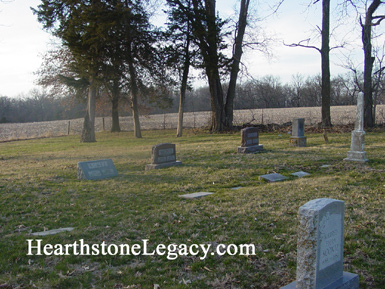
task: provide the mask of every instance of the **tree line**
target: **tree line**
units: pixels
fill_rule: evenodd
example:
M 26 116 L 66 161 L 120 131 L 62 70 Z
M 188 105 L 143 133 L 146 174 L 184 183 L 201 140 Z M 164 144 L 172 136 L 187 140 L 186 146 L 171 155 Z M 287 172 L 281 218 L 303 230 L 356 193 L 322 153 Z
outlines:
M 320 107 L 322 102 L 322 80 L 320 75 L 307 77 L 298 74 L 292 76 L 290 83 L 283 83 L 279 78 L 269 75 L 256 79 L 248 80 L 237 85 L 234 104 L 234 109 L 278 108 L 293 107 Z M 84 117 L 86 106 L 85 100 L 71 95 L 63 97 L 53 97 L 49 92 L 42 90 L 33 90 L 27 95 L 17 98 L 0 97 L 0 123 L 50 121 L 71 119 Z M 355 105 L 357 96 L 363 81 L 362 76 L 357 85 L 355 74 L 350 73 L 343 75 L 339 75 L 331 79 L 331 105 Z M 161 104 L 151 101 L 151 97 L 139 99 L 139 110 L 142 115 L 169 113 L 179 113 L 179 91 L 175 90 L 168 90 L 166 95 L 161 98 L 165 101 Z M 184 105 L 184 112 L 210 111 L 210 90 L 209 86 L 186 89 L 186 99 Z M 111 117 L 112 113 L 112 106 L 108 105 L 110 100 L 108 95 L 100 95 L 96 102 L 96 116 Z M 120 101 L 120 116 L 132 116 L 129 104 L 129 95 L 124 95 Z M 375 104 L 383 104 L 385 99 L 385 91 L 382 87 L 376 94 Z M 385 78 L 380 83 L 385 84 Z
M 61 41 L 60 45 L 45 56 L 39 74 L 39 84 L 52 89 L 52 94 L 73 95 L 87 99 L 86 110 L 81 140 L 86 143 L 95 141 L 94 125 L 97 105 L 104 96 L 112 109 L 113 131 L 119 131 L 119 107 L 127 102 L 133 117 L 135 136 L 141 137 L 139 114 L 147 101 L 163 109 L 170 105 L 176 90 L 179 97 L 179 113 L 178 136 L 182 135 L 183 114 L 189 86 L 190 72 L 192 68 L 202 71 L 208 83 L 209 101 L 211 113 L 211 131 L 218 132 L 233 128 L 233 110 L 242 102 L 240 95 L 255 94 L 259 107 L 274 107 L 307 105 L 312 102 L 322 105 L 322 126 L 331 126 L 330 105 L 339 101 L 333 98 L 329 62 L 329 52 L 336 47 L 330 47 L 330 0 L 312 1 L 308 6 L 322 4 L 322 27 L 319 27 L 321 47 L 303 41 L 288 46 L 314 48 L 320 52 L 322 61 L 320 82 L 321 96 L 313 91 L 311 96 L 300 96 L 307 87 L 299 81 L 293 89 L 283 86 L 273 77 L 247 82 L 240 86 L 238 77 L 242 66 L 243 51 L 249 47 L 263 51 L 269 41 L 252 25 L 251 0 L 239 0 L 237 17 L 224 19 L 219 16 L 215 0 L 168 0 L 162 1 L 146 0 L 42 0 L 40 5 L 32 10 L 44 28 Z M 362 77 L 356 74 L 355 83 L 365 94 L 365 124 L 372 127 L 374 106 L 373 95 L 375 88 L 373 81 L 374 58 L 372 54 L 372 29 L 380 24 L 385 17 L 376 13 L 383 2 L 379 0 L 367 1 L 344 0 L 340 3 L 347 12 L 348 5 L 359 15 L 365 58 L 362 83 L 358 80 Z M 165 5 L 168 18 L 162 29 L 153 25 L 149 19 L 161 4 Z M 273 2 L 273 13 L 277 11 L 284 0 Z M 259 92 L 248 93 L 247 86 Z M 306 95 L 311 95 L 309 87 Z M 243 88 L 244 94 L 238 93 Z

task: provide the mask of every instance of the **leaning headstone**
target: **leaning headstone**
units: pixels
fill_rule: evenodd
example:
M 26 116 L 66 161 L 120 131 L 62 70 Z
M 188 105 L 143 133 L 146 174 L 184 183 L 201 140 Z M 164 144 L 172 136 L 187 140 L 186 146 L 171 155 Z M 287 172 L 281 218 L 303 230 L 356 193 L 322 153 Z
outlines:
M 292 125 L 292 135 L 290 138 L 290 145 L 293 146 L 302 147 L 306 147 L 306 138 L 304 135 L 304 118 L 297 118 L 293 120 Z
M 364 150 L 365 140 L 365 132 L 363 128 L 364 116 L 364 92 L 359 92 L 357 100 L 357 110 L 356 115 L 355 128 L 352 132 L 351 141 L 351 149 L 347 154 L 347 158 L 343 160 L 350 161 L 361 162 L 363 163 L 368 161 L 366 154 Z
M 117 176 L 118 174 L 113 162 L 111 159 L 105 159 L 103 160 L 99 160 L 82 162 L 78 162 L 77 171 L 78 179 L 97 180 L 103 179 L 110 178 Z
M 194 199 L 199 198 L 213 194 L 212 192 L 196 192 L 198 193 L 193 193 L 189 194 L 179 195 L 179 197 L 189 199 Z
M 275 182 L 282 181 L 288 179 L 288 178 L 280 174 L 276 173 L 272 173 L 272 174 L 261 175 L 259 178 L 259 179 L 263 179 L 269 182 Z
M 248 127 L 241 130 L 241 146 L 238 147 L 238 153 L 254 153 L 259 152 L 263 150 L 263 145 L 259 145 L 259 133 L 257 128 L 253 127 Z
M 299 221 L 297 248 L 297 277 L 295 281 L 281 289 L 333 289 L 342 288 L 357 289 L 359 284 L 358 275 L 343 271 L 344 227 L 344 202 L 339 200 L 323 198 L 313 200 L 300 207 L 298 215 Z
M 176 155 L 175 144 L 167 143 L 163 143 L 155 145 L 152 148 L 152 163 L 146 165 L 145 170 L 158 169 L 174 166 L 177 166 L 182 164 L 182 162 L 178 161 L 176 161 Z

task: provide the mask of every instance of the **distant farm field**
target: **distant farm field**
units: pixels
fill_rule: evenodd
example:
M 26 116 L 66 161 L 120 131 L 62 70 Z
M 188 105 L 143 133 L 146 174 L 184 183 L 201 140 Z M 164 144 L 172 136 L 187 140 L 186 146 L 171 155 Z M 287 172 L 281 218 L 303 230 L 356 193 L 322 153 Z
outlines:
M 81 134 L 83 119 L 74 119 L 72 120 L 65 120 L 45 122 L 8 124 L 0 124 L 0 141 L 36 138 L 44 137 Z M 256 124 L 281 124 L 289 122 L 294 118 L 304 117 L 306 125 L 314 125 L 320 122 L 321 118 L 321 107 L 302 107 L 300 108 L 279 108 L 244 110 L 236 110 L 234 114 L 234 125 L 241 125 L 245 123 Z M 140 117 L 141 128 L 146 130 L 155 129 L 173 129 L 177 127 L 177 113 L 171 113 L 167 114 L 163 114 L 143 116 Z M 354 123 L 356 106 L 335 106 L 331 108 L 332 121 L 334 125 L 344 125 Z M 204 127 L 209 125 L 211 112 L 190 112 L 184 114 L 184 127 L 189 128 L 197 128 Z M 104 130 L 109 131 L 111 128 L 111 117 L 98 117 L 96 120 L 96 131 L 100 132 Z M 132 117 L 120 117 L 120 123 L 122 131 L 133 131 Z M 377 105 L 376 122 L 382 125 L 385 121 L 385 105 Z

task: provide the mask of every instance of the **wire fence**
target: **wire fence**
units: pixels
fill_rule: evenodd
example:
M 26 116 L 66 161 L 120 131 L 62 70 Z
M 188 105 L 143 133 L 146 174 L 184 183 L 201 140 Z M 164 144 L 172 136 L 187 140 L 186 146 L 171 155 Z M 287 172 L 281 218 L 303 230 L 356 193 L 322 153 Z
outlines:
M 81 135 L 83 124 L 83 119 L 73 119 L 71 120 L 64 120 L 44 122 L 24 123 L 10 123 L 0 124 L 0 141 L 5 141 L 36 138 L 47 137 L 70 135 Z M 305 125 L 315 125 L 321 121 L 321 107 L 302 107 L 300 108 L 255 109 L 245 110 L 236 110 L 234 113 L 234 125 L 251 124 L 276 124 L 280 125 L 286 123 L 291 122 L 293 118 L 305 118 Z M 178 113 L 168 113 L 164 114 L 140 116 L 140 124 L 142 129 L 147 130 L 177 129 Z M 345 125 L 354 123 L 356 108 L 355 106 L 335 106 L 330 108 L 333 125 Z M 184 114 L 184 128 L 200 128 L 209 126 L 211 119 L 211 112 L 189 112 Z M 95 123 L 95 132 L 111 131 L 112 122 L 111 117 L 97 117 Z M 133 131 L 133 125 L 132 117 L 120 117 L 120 126 L 122 131 Z M 378 105 L 376 111 L 376 120 L 377 124 L 383 124 L 385 121 L 385 105 Z

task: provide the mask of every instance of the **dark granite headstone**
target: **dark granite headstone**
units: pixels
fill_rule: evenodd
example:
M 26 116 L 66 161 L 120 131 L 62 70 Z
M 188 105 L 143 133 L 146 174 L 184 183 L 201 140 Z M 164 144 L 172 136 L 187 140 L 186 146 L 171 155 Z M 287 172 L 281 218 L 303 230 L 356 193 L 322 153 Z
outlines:
M 146 166 L 146 170 L 156 169 L 179 165 L 183 164 L 179 161 L 176 161 L 176 155 L 175 144 L 167 143 L 162 143 L 160 144 L 154 145 L 152 148 L 152 163 L 147 165 Z
M 259 133 L 257 128 L 253 127 L 249 127 L 241 130 L 241 145 L 238 149 L 238 153 L 253 153 L 258 152 L 263 150 L 263 145 L 259 145 Z
M 82 162 L 78 162 L 78 179 L 97 180 L 115 177 L 115 176 L 119 175 L 111 159 L 106 159 L 102 160 L 99 160 Z

